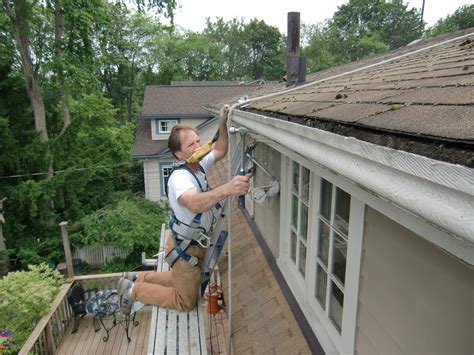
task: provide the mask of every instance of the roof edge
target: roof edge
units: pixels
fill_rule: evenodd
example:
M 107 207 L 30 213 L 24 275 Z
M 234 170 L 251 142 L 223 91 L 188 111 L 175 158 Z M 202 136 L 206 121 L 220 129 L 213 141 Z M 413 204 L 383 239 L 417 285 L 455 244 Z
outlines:
M 254 133 L 287 148 L 348 179 L 359 187 L 364 187 L 370 194 L 380 197 L 420 218 L 442 233 L 437 236 L 430 236 L 432 242 L 472 265 L 474 264 L 474 255 L 472 251 L 474 244 L 474 237 L 471 232 L 474 228 L 474 216 L 468 217 L 466 211 L 471 211 L 474 205 L 474 176 L 470 168 L 443 162 L 410 153 L 376 145 L 350 137 L 342 136 L 315 128 L 311 128 L 253 113 L 234 109 L 231 116 L 232 121 L 247 128 Z
M 142 116 L 144 120 L 161 119 L 171 119 L 192 118 L 201 118 L 208 119 L 213 117 L 212 115 L 201 113 L 203 114 L 162 114 L 142 115 Z

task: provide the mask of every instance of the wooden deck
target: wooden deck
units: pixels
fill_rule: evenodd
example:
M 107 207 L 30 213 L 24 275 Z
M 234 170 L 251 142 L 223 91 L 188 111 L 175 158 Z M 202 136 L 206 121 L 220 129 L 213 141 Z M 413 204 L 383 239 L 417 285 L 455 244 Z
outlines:
M 76 333 L 70 335 L 70 329 L 57 350 L 57 354 L 62 355 L 69 354 L 86 354 L 90 355 L 95 354 L 119 354 L 138 355 L 147 353 L 148 340 L 151 312 L 151 307 L 147 306 L 137 312 L 135 321 L 139 321 L 139 326 L 134 326 L 130 324 L 129 332 L 131 339 L 130 344 L 127 340 L 124 328 L 119 325 L 112 329 L 108 341 L 104 343 L 103 338 L 106 334 L 102 327 L 96 334 L 93 325 L 93 320 L 91 316 L 86 316 L 80 321 L 78 329 Z

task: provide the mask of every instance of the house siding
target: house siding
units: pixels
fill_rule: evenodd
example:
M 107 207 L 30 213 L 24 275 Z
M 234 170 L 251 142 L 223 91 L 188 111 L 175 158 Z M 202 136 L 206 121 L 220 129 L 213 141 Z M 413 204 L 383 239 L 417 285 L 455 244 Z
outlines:
M 474 286 L 473 280 L 474 269 L 461 262 L 402 226 L 367 206 L 365 217 L 365 228 L 358 308 L 356 341 L 355 345 L 357 354 L 381 353 L 452 354 L 472 354 L 474 349 L 472 333 L 474 335 L 473 312 Z
M 254 203 L 254 220 L 263 236 L 274 257 L 278 259 L 279 253 L 279 231 L 280 209 L 280 201 L 279 194 L 273 197 L 267 198 L 261 203 Z M 255 159 L 269 171 L 275 177 L 280 179 L 281 174 L 280 170 L 281 166 L 281 153 L 264 144 L 258 144 L 255 150 Z M 254 187 L 268 186 L 272 179 L 260 169 L 258 167 L 253 181 Z
M 160 191 L 161 187 L 160 170 L 159 161 L 155 160 L 149 160 L 143 162 L 144 173 L 145 195 L 146 198 L 152 201 L 160 201 L 162 198 Z

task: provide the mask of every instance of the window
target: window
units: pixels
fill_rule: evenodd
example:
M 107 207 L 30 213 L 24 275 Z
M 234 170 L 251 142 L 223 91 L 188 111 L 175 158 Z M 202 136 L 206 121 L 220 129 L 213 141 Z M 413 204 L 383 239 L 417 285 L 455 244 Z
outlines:
M 292 168 L 291 209 L 291 221 L 290 226 L 291 230 L 290 235 L 290 257 L 302 277 L 306 278 L 306 267 L 308 235 L 308 221 L 309 201 L 310 171 L 296 162 L 293 162 Z
M 321 178 L 319 197 L 319 212 L 317 215 L 318 222 L 317 235 L 316 271 L 315 275 L 316 279 L 315 285 L 314 296 L 328 317 L 340 333 L 342 326 L 342 318 L 344 303 L 344 289 L 346 274 L 347 248 L 348 240 L 348 231 L 350 211 L 351 196 L 340 188 L 335 186 L 326 180 Z
M 168 180 L 173 170 L 173 166 L 171 165 L 160 164 L 161 166 L 161 183 L 162 181 L 161 190 L 162 196 L 167 196 Z
M 179 122 L 176 120 L 156 120 L 157 125 L 156 126 L 156 130 L 157 134 L 170 133 L 173 126 L 174 126 Z
M 301 157 L 292 154 L 296 160 L 283 156 L 281 161 L 282 181 L 282 196 L 280 245 L 278 262 L 281 271 L 293 294 L 300 305 L 312 328 L 324 348 L 329 352 L 354 353 L 358 295 L 363 234 L 365 203 L 358 196 L 362 193 L 353 184 L 316 164 Z

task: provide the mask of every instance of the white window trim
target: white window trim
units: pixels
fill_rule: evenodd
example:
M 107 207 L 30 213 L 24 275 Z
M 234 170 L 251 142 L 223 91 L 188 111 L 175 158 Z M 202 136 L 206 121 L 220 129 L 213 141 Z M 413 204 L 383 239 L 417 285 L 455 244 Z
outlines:
M 165 169 L 173 169 L 173 163 L 165 164 L 167 163 L 159 163 L 160 169 L 160 184 L 161 186 L 160 191 L 160 195 L 163 197 L 167 196 L 166 195 L 165 177 L 164 175 Z
M 311 173 L 310 180 L 311 188 L 310 193 L 307 250 L 306 279 L 302 278 L 297 266 L 292 261 L 290 255 L 290 233 L 291 216 L 288 212 L 291 208 L 291 187 L 292 161 L 282 154 L 282 172 L 287 172 L 281 176 L 283 189 L 281 193 L 281 204 L 286 207 L 281 208 L 280 229 L 280 256 L 277 262 L 285 278 L 323 348 L 328 353 L 340 353 L 349 354 L 354 352 L 360 270 L 365 204 L 352 194 L 352 188 L 346 183 L 341 182 L 336 176 L 314 166 L 305 164 L 304 159 L 292 159 L 309 169 Z M 346 268 L 346 277 L 344 291 L 344 307 L 341 334 L 337 329 L 314 297 L 317 244 L 316 235 L 318 220 L 314 212 L 319 200 L 319 186 L 321 177 L 351 194 L 351 214 L 349 228 L 350 237 L 348 241 Z
M 157 119 L 156 122 L 156 134 L 167 134 L 171 133 L 171 129 L 174 125 L 178 124 L 178 120 L 174 119 L 175 120 L 161 119 Z M 170 125 L 171 123 L 171 128 L 168 130 L 161 130 L 161 122 L 168 122 Z

